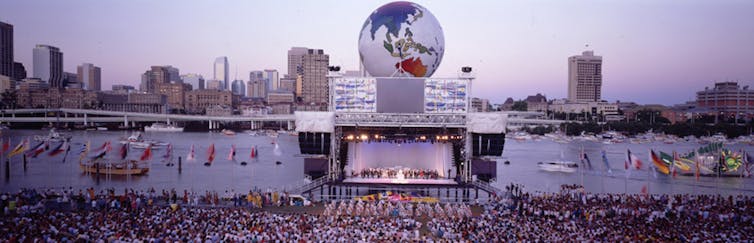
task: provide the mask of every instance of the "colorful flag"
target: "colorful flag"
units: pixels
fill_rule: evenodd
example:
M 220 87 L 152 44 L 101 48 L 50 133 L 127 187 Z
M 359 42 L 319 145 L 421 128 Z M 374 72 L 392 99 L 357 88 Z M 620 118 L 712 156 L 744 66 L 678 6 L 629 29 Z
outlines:
M 592 169 L 592 165 L 590 160 L 587 154 L 585 153 L 583 153 L 584 160 L 585 160 L 590 170 Z
M 172 144 L 168 144 L 168 145 L 165 156 L 164 154 L 163 157 L 163 162 L 170 162 L 170 161 L 172 157 Z
M 35 158 L 40 154 L 45 151 L 45 142 L 41 142 L 39 143 L 26 152 L 26 154 L 28 157 Z
M 64 142 L 52 149 L 47 155 L 53 157 L 65 151 L 66 148 L 64 147 L 66 144 L 65 140 Z
M 194 161 L 195 159 L 195 146 L 192 144 L 190 151 L 187 157 L 187 161 Z
M 104 150 L 97 152 L 97 153 L 90 157 L 91 158 L 95 160 L 98 159 L 104 158 L 106 156 L 107 152 L 106 150 Z
M 2 139 L 4 140 L 2 144 L 2 153 L 0 154 L 5 154 L 10 148 L 10 139 Z
M 235 153 L 236 155 L 235 149 L 235 145 L 232 145 L 231 148 L 230 152 L 228 156 L 228 160 L 233 161 L 235 161 Z
M 629 151 L 629 157 L 631 162 L 631 166 L 635 168 L 637 170 L 641 170 L 642 168 L 643 163 L 640 159 L 630 152 L 630 149 Z
M 208 150 L 208 163 L 212 164 L 211 163 L 213 162 L 215 155 L 215 149 L 214 144 L 211 144 Z
M 9 159 L 10 158 L 14 156 L 23 152 L 24 152 L 25 145 L 25 141 L 21 140 L 18 145 L 12 150 L 11 151 L 8 155 Z
M 141 155 L 140 160 L 143 161 L 148 160 L 152 158 L 152 145 L 149 145 L 145 150 L 143 154 Z
M 670 167 L 672 174 L 672 178 L 676 178 L 677 177 L 676 162 L 678 159 L 677 154 L 674 150 L 673 153 L 673 158 L 671 164 L 671 169 Z
M 251 147 L 250 158 L 253 159 L 257 156 L 256 153 L 256 146 L 253 146 Z
M 80 160 L 80 161 L 84 159 L 88 154 L 89 149 L 91 145 L 91 142 L 89 141 L 84 145 L 83 146 L 79 152 Z
M 120 156 L 122 160 L 125 160 L 127 158 L 128 154 L 128 146 L 130 146 L 126 143 L 125 145 L 124 143 L 120 149 Z
M 103 151 L 101 150 L 107 151 L 109 152 L 107 148 L 109 147 L 110 143 L 110 141 L 105 142 L 104 144 L 97 148 L 92 151 Z
M 661 161 L 661 160 L 653 150 L 649 152 L 651 157 L 652 163 L 657 170 L 664 174 L 669 174 L 670 172 L 670 168 L 669 170 L 668 165 Z
M 601 153 L 603 162 L 604 162 L 606 168 L 608 173 L 611 174 L 612 174 L 612 170 L 611 169 L 606 155 L 606 151 L 604 150 L 602 150 Z

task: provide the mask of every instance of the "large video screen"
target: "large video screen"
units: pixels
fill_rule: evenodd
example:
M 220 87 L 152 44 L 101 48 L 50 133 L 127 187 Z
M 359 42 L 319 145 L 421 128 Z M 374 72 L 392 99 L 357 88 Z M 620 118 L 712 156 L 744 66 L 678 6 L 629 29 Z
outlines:
M 336 79 L 334 82 L 334 107 L 335 111 L 360 112 L 376 112 L 376 85 L 375 87 L 376 80 L 373 78 L 345 78 L 343 79 Z
M 377 112 L 382 113 L 424 113 L 424 83 L 425 79 L 415 78 L 377 78 Z
M 461 113 L 466 112 L 467 106 L 467 86 L 468 84 L 466 80 L 440 79 L 433 79 L 431 78 L 426 80 L 424 99 L 425 102 L 424 111 L 428 113 Z

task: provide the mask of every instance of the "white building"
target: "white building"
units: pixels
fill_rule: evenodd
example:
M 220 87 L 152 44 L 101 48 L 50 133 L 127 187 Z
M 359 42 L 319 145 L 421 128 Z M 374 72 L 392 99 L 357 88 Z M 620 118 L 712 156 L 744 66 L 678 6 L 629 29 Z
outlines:
M 601 100 L 602 74 L 602 56 L 594 56 L 593 51 L 585 51 L 580 55 L 569 57 L 568 62 L 569 77 L 568 78 L 568 100 L 574 102 L 593 102 Z
M 226 56 L 221 56 L 223 57 L 217 57 L 214 63 L 214 74 L 213 79 L 216 80 L 220 80 L 222 83 L 222 89 L 220 90 L 230 90 L 229 75 L 229 67 L 228 60 Z
M 52 87 L 59 88 L 63 88 L 63 82 L 64 78 L 63 73 L 63 54 L 57 47 L 46 45 L 37 45 L 33 50 L 33 77 L 46 82 Z
M 584 113 L 582 112 L 590 113 L 606 115 L 618 115 L 618 105 L 614 103 L 600 102 L 571 102 L 566 99 L 557 99 L 553 100 L 548 109 L 552 112 L 563 113 Z
M 265 71 L 264 69 L 264 74 L 263 78 L 267 80 L 267 85 L 268 91 L 275 91 L 280 89 L 279 76 L 278 71 L 273 69 L 266 69 Z

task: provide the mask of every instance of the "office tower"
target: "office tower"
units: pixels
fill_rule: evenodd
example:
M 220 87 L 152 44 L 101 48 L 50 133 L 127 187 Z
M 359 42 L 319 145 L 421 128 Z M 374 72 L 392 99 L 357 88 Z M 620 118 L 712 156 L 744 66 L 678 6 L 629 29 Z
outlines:
M 322 49 L 309 49 L 306 55 L 302 55 L 302 64 L 303 62 L 301 78 L 302 77 L 301 88 L 302 86 L 301 94 L 302 100 L 305 104 L 318 106 L 315 110 L 319 109 L 320 110 L 326 108 L 329 101 L 329 86 L 327 78 L 329 60 L 329 56 L 325 54 Z
M 33 50 L 33 77 L 37 78 L 48 83 L 51 88 L 64 88 L 63 78 L 63 54 L 57 47 L 46 45 L 37 45 Z
M 292 47 L 288 52 L 288 68 L 287 66 L 288 71 L 287 76 L 296 78 L 295 77 L 303 73 L 303 56 L 308 53 L 308 48 L 302 47 Z
M 101 68 L 94 65 L 90 63 L 84 63 L 77 67 L 77 78 L 79 83 L 81 83 L 82 87 L 87 90 L 97 91 L 101 91 Z
M 181 78 L 183 83 L 187 83 L 192 85 L 193 90 L 198 90 L 205 89 L 205 81 L 202 75 L 197 74 L 193 73 L 188 73 L 190 74 L 181 75 Z
M 140 86 L 140 90 L 149 93 L 155 93 L 156 89 L 156 85 L 159 84 L 170 83 L 171 77 L 169 66 L 151 66 L 150 70 L 147 70 L 142 76 L 142 82 Z
M 291 78 L 286 76 L 286 77 L 280 79 L 279 84 L 279 86 L 278 90 L 283 91 L 287 91 L 294 92 L 296 89 L 296 80 L 295 78 Z
M 568 70 L 569 74 L 568 83 L 568 100 L 572 102 L 578 102 L 601 101 L 602 71 L 602 56 L 594 56 L 593 51 L 585 51 L 580 55 L 569 57 L 568 62 Z
M 13 69 L 13 71 L 14 79 L 19 81 L 24 79 L 27 78 L 27 72 L 23 64 L 19 62 L 14 62 Z
M 234 95 L 245 96 L 246 96 L 246 88 L 243 80 L 235 80 L 232 82 L 231 91 Z
M 78 89 L 82 89 L 84 88 L 84 84 L 80 82 L 79 81 L 78 74 L 76 73 L 64 72 L 63 75 L 63 87 L 68 88 Z
M 0 75 L 6 76 L 11 78 L 15 78 L 14 71 L 14 58 L 13 27 L 14 26 L 0 21 Z
M 265 76 L 264 72 L 262 71 L 251 71 L 249 77 L 249 79 L 250 81 L 265 80 L 264 76 Z
M 697 107 L 702 109 L 711 111 L 712 113 L 729 115 L 735 117 L 745 114 L 749 115 L 754 114 L 754 90 L 749 88 L 748 84 L 742 87 L 736 82 L 716 82 L 713 88 L 705 87 L 705 89 L 696 93 L 697 98 L 696 99 Z
M 164 67 L 166 68 L 169 75 L 169 82 L 172 83 L 182 83 L 182 81 L 180 77 L 179 69 L 175 67 L 168 65 Z
M 248 80 L 247 91 L 247 96 L 253 98 L 257 98 L 266 99 L 267 93 L 266 81 L 263 79 L 257 79 L 249 81 Z
M 268 90 L 278 90 L 279 88 L 279 78 L 278 71 L 273 69 L 268 69 L 264 70 L 264 79 L 266 79 L 268 84 L 267 85 Z
M 208 80 L 206 84 L 206 89 L 217 90 L 223 90 L 223 82 L 220 80 Z
M 221 57 L 217 57 L 214 63 L 214 74 L 213 79 L 216 80 L 220 80 L 222 83 L 222 90 L 228 90 L 230 89 L 229 76 L 229 66 L 227 57 L 223 56 Z

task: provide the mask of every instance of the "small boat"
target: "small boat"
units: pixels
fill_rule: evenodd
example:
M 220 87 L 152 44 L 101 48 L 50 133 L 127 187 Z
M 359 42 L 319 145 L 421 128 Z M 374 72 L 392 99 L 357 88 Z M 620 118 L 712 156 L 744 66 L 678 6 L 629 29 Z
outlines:
M 121 144 L 129 144 L 132 148 L 141 149 L 145 149 L 150 146 L 154 148 L 158 147 L 162 147 L 170 145 L 170 143 L 151 140 L 145 140 L 140 132 L 135 132 L 125 140 L 120 141 Z
M 87 173 L 107 175 L 146 175 L 149 171 L 148 163 L 144 162 L 140 162 L 135 160 L 127 160 L 111 162 L 107 161 L 103 161 L 100 159 L 95 160 L 91 160 L 87 162 L 80 162 L 80 168 L 83 172 Z
M 228 129 L 224 129 L 220 132 L 223 134 L 229 136 L 234 136 L 236 133 L 233 131 Z
M 108 128 L 106 127 L 96 127 L 96 130 L 99 131 L 108 131 Z
M 70 139 L 71 137 L 70 135 L 66 135 L 59 133 L 53 128 L 51 130 L 50 128 L 48 135 L 46 136 L 42 136 L 40 135 L 34 136 L 34 140 L 36 141 L 51 142 L 62 142 Z
M 150 126 L 146 126 L 144 129 L 145 132 L 183 132 L 184 128 L 183 127 L 179 127 L 171 124 L 159 123 L 154 123 Z
M 544 171 L 553 172 L 557 172 L 572 173 L 576 171 L 578 167 L 578 164 L 574 162 L 570 161 L 565 161 L 559 160 L 557 161 L 546 161 L 540 162 L 537 164 L 540 169 Z
M 276 165 L 280 165 L 283 163 L 280 161 L 276 161 L 275 163 Z

